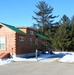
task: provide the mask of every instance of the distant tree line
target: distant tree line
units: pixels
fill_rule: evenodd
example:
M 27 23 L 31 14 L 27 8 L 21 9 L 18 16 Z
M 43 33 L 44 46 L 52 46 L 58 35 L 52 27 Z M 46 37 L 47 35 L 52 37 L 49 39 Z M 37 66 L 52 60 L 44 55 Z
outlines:
M 48 50 L 53 47 L 56 49 L 63 51 L 72 51 L 70 50 L 74 51 L 74 17 L 73 15 L 71 19 L 70 20 L 68 16 L 64 14 L 61 19 L 57 22 L 54 23 L 54 19 L 58 17 L 59 16 L 53 16 L 52 11 L 53 13 L 53 8 L 46 3 L 45 1 L 40 1 L 42 2 L 37 3 L 36 7 L 37 9 L 38 10 L 34 11 L 35 14 L 36 15 L 31 17 L 36 21 L 36 24 L 32 24 L 34 25 L 32 27 L 38 31 L 38 33 L 39 33 L 47 37 L 47 39 L 44 43 L 44 47 L 45 45 L 47 50 L 48 48 Z

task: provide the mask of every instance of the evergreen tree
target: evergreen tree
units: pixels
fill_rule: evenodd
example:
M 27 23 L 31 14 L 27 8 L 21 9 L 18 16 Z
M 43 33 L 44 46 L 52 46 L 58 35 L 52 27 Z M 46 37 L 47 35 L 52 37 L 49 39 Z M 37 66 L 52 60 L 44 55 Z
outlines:
M 39 2 L 36 6 L 38 10 L 36 11 L 34 11 L 34 12 L 36 16 L 32 16 L 35 21 L 36 19 L 36 23 L 38 23 L 33 25 L 37 25 L 38 31 L 40 33 L 44 35 L 45 35 L 45 32 L 48 31 L 48 30 L 52 24 L 53 20 L 56 16 L 54 16 L 52 15 L 53 9 L 50 5 L 49 7 L 48 4 L 44 1 L 40 1 L 42 2 Z
M 60 21 L 61 24 L 70 23 L 70 20 L 68 16 L 64 15 L 63 15 Z
M 71 25 L 69 24 L 63 24 L 63 26 L 62 24 L 56 33 L 53 40 L 53 45 L 57 48 L 64 51 L 65 50 L 69 50 L 72 42 L 72 35 L 70 31 L 72 31 Z
M 74 14 L 71 19 L 71 24 L 74 24 Z
M 62 50 L 66 50 L 71 51 L 69 50 L 74 50 L 74 15 L 71 20 L 69 18 L 69 16 L 68 18 L 65 14 L 61 19 L 60 22 L 61 20 L 60 26 L 56 33 L 55 33 L 52 43 L 54 47 L 55 45 L 55 48 Z

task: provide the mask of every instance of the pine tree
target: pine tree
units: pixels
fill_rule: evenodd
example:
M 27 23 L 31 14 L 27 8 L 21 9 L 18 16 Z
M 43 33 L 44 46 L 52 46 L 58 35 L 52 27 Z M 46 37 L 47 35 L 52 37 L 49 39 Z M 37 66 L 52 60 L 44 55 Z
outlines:
M 71 22 L 69 18 L 69 16 L 68 18 L 65 14 L 61 19 L 60 27 L 59 28 L 55 34 L 55 35 L 52 42 L 54 44 L 52 45 L 61 50 L 69 50 L 69 51 L 73 49 L 74 49 L 74 29 L 73 18 Z
M 61 24 L 70 23 L 70 20 L 68 16 L 64 15 L 63 15 L 60 21 Z
M 74 14 L 71 19 L 71 24 L 74 24 Z
M 64 24 L 62 25 L 61 25 L 54 37 L 53 41 L 53 45 L 57 48 L 64 51 L 65 50 L 69 50 L 70 48 L 70 46 L 72 42 L 72 35 L 70 31 L 72 31 L 72 29 L 70 24 Z
M 48 31 L 48 30 L 52 24 L 53 20 L 56 16 L 54 16 L 52 15 L 53 9 L 50 5 L 49 7 L 48 4 L 44 1 L 40 1 L 42 2 L 39 2 L 36 6 L 38 10 L 36 11 L 34 11 L 34 12 L 36 16 L 32 16 L 33 18 L 36 22 L 37 23 L 33 25 L 37 25 L 38 31 L 40 33 L 44 35 L 45 35 L 45 32 Z

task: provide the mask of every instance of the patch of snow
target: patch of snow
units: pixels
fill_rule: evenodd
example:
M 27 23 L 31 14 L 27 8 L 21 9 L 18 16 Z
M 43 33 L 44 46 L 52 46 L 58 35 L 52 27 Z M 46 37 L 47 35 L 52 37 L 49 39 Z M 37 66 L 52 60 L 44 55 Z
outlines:
M 27 58 L 29 59 L 25 58 L 16 57 L 12 59 L 15 61 L 38 61 L 34 58 Z
M 60 62 L 72 62 L 70 63 L 74 62 L 74 52 L 56 52 L 54 53 L 58 55 L 58 57 L 60 57 L 59 63 Z
M 10 63 L 14 61 L 13 59 L 0 59 L 0 65 L 2 65 Z
M 16 61 L 37 61 L 48 58 L 56 55 L 45 54 L 41 54 L 40 57 L 39 55 L 37 60 L 36 57 L 32 58 L 24 58 L 16 57 L 8 59 L 0 59 L 0 65 L 2 65 L 10 63 Z
M 74 62 L 74 54 L 66 54 L 65 56 L 60 59 L 60 62 Z
M 0 65 L 2 65 L 10 63 L 16 61 L 38 61 L 42 60 L 43 62 L 44 58 L 46 62 L 47 61 L 49 61 L 49 59 L 45 59 L 47 58 L 52 58 L 53 57 L 55 61 L 55 59 L 60 58 L 60 60 L 58 61 L 63 62 L 74 62 L 74 52 L 53 52 L 56 54 L 52 54 L 52 55 L 47 53 L 45 54 L 40 54 L 40 57 L 39 55 L 37 60 L 36 57 L 32 58 L 25 58 L 15 57 L 8 59 L 0 59 Z M 51 60 L 50 60 L 50 61 L 51 61 Z M 53 61 L 53 60 L 52 60 L 52 61 Z
M 41 60 L 47 58 L 54 56 L 56 55 L 44 54 L 40 54 L 42 55 L 38 56 L 37 60 L 36 57 L 32 58 L 28 58 L 27 60 L 27 58 L 23 58 L 17 57 L 13 58 L 14 61 L 36 61 Z

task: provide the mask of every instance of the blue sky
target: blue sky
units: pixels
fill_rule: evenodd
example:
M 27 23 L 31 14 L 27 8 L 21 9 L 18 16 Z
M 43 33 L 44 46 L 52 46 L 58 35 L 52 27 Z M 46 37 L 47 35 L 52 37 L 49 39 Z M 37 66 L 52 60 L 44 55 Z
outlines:
M 31 27 L 35 21 L 32 19 L 33 18 L 31 17 L 35 15 L 33 11 L 37 10 L 37 7 L 36 9 L 35 4 L 37 4 L 37 2 L 42 1 L 46 1 L 44 2 L 48 3 L 48 5 L 53 7 L 54 9 L 52 14 L 57 16 L 58 15 L 60 16 L 56 19 L 54 20 L 57 21 L 62 17 L 62 15 L 66 14 L 67 16 L 71 18 L 74 14 L 74 0 L 0 0 L 0 22 L 1 22 L 15 26 L 26 26 Z

